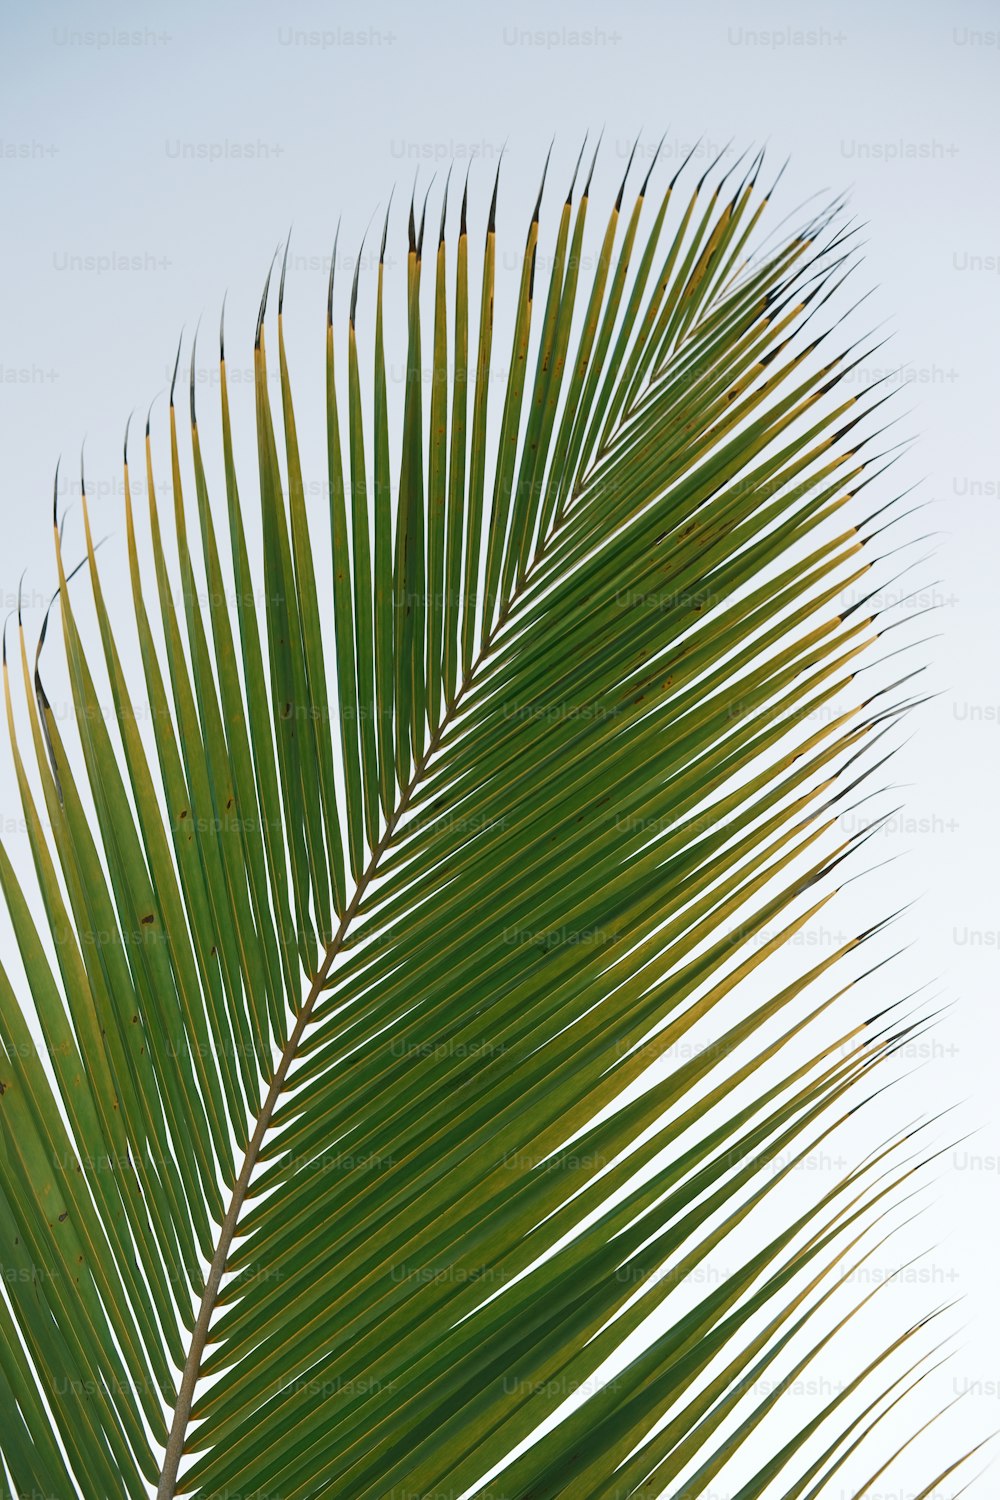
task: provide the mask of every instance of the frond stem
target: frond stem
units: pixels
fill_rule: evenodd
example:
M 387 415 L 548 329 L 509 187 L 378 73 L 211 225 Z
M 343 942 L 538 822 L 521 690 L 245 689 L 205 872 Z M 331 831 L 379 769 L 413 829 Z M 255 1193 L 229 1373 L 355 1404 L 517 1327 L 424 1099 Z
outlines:
M 268 1088 L 225 1215 L 207 1278 L 181 1379 L 157 1490 L 157 1500 L 173 1500 L 199 1373 L 216 1302 L 252 1174 L 288 1072 L 317 999 L 346 938 L 350 926 L 396 830 L 429 763 L 508 614 L 509 608 L 498 619 L 418 762 L 393 811 L 331 939 L 297 1016 Z

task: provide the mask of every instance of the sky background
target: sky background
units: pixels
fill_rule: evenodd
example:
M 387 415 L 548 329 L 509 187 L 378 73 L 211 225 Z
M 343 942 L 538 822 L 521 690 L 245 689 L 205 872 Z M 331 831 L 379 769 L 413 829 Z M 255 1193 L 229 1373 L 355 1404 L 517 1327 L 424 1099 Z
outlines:
M 480 218 L 505 141 L 498 282 L 510 292 L 515 252 L 551 136 L 558 173 L 567 174 L 585 131 L 605 131 L 597 184 L 613 191 L 637 132 L 647 153 L 669 125 L 664 160 L 676 162 L 702 136 L 699 156 L 767 141 L 772 170 L 791 157 L 769 225 L 814 193 L 851 190 L 851 208 L 864 222 L 867 324 L 894 335 L 866 369 L 909 388 L 895 405 L 910 414 L 899 435 L 920 437 L 899 472 L 929 504 L 908 534 L 936 533 L 900 559 L 929 558 L 885 595 L 896 616 L 928 606 L 927 705 L 895 769 L 906 805 L 878 838 L 882 857 L 901 856 L 871 876 L 863 897 L 880 911 L 915 901 L 899 923 L 907 982 L 934 981 L 949 1008 L 915 1064 L 904 1111 L 960 1106 L 938 1138 L 943 1147 L 914 1250 L 933 1243 L 927 1284 L 899 1291 L 916 1314 L 929 1304 L 965 1298 L 950 1326 L 963 1323 L 954 1360 L 937 1379 L 938 1403 L 965 1392 L 960 1408 L 878 1494 L 898 1500 L 919 1490 L 930 1464 L 1000 1426 L 1000 1303 L 995 1283 L 1000 1189 L 998 1062 L 1000 682 L 997 673 L 1000 463 L 995 362 L 1000 339 L 1000 228 L 995 189 L 1000 63 L 1000 13 L 985 3 L 718 4 L 515 5 L 287 4 L 58 5 L 43 0 L 6 15 L 0 69 L 0 440 L 4 477 L 0 606 L 12 609 L 23 569 L 28 616 L 36 629 L 54 577 L 49 519 L 53 465 L 61 452 L 71 473 L 84 436 L 96 530 L 112 534 L 110 576 L 123 582 L 119 460 L 124 419 L 167 385 L 179 332 L 206 317 L 198 383 L 213 391 L 217 313 L 227 292 L 231 386 L 250 374 L 255 303 L 275 245 L 293 224 L 288 301 L 291 356 L 318 373 L 329 248 L 341 214 L 341 292 L 369 217 L 413 183 L 472 161 L 470 200 Z M 9 755 L 0 752 L 0 830 L 15 859 L 25 851 Z M 878 1109 L 886 1132 L 907 1118 L 894 1091 Z M 252 412 L 244 405 L 235 422 L 250 442 Z M 405 254 L 403 215 L 396 215 L 396 254 Z M 12 939 L 0 920 L 0 954 L 6 964 Z M 995 1472 L 972 1491 L 992 1494 Z

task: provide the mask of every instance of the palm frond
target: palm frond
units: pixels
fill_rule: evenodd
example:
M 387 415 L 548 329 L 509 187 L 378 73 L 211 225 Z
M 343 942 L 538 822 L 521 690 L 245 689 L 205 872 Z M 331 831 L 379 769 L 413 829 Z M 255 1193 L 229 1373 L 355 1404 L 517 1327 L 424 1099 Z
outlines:
M 0 969 L 2 1093 L 0 1388 L 4 1493 L 66 1497 L 518 1497 L 703 1496 L 719 1474 L 737 1475 L 738 1497 L 817 1498 L 934 1369 L 920 1322 L 868 1355 L 848 1387 L 799 1425 L 781 1397 L 871 1301 L 844 1306 L 845 1289 L 934 1150 L 919 1126 L 898 1131 L 804 1206 L 787 1192 L 796 1168 L 882 1088 L 882 1068 L 929 1023 L 926 1004 L 895 1004 L 877 948 L 886 912 L 805 965 L 798 942 L 852 874 L 863 837 L 837 828 L 892 752 L 886 736 L 921 696 L 913 675 L 867 688 L 882 628 L 869 593 L 885 509 L 856 499 L 895 459 L 879 439 L 884 393 L 851 385 L 868 341 L 838 351 L 839 292 L 856 259 L 840 203 L 761 243 L 763 151 L 653 191 L 656 156 L 627 208 L 632 159 L 592 255 L 585 251 L 596 151 L 577 160 L 549 248 L 539 252 L 549 162 L 529 224 L 509 324 L 494 329 L 499 169 L 479 263 L 470 266 L 469 184 L 444 183 L 434 252 L 430 205 L 409 205 L 404 383 L 398 404 L 387 374 L 386 213 L 370 327 L 354 274 L 344 341 L 331 269 L 326 330 L 327 517 L 311 504 L 313 456 L 300 450 L 284 326 L 287 246 L 277 296 L 277 384 L 268 365 L 269 272 L 254 337 L 256 482 L 238 465 L 220 333 L 221 438 L 204 458 L 192 351 L 187 434 L 178 353 L 169 400 L 170 515 L 156 494 L 152 421 L 145 432 L 145 523 L 137 516 L 125 439 L 124 510 L 134 625 L 123 624 L 98 562 L 84 486 L 84 581 L 73 583 L 54 513 L 58 616 L 73 710 L 70 738 L 48 698 L 52 652 L 31 652 L 22 620 L 4 675 L 10 742 L 36 878 L 31 900 L 2 850 L 0 877 L 24 974 L 23 1000 Z M 728 1271 L 696 1296 L 692 1281 L 725 1245 Z M 220 449 L 225 499 L 208 480 Z M 758 1433 L 779 1433 L 762 1463 Z

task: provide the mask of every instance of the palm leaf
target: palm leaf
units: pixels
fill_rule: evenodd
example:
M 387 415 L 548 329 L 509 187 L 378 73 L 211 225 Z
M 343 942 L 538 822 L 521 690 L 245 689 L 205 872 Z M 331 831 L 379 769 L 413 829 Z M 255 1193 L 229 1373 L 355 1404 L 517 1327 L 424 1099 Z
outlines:
M 866 694 L 857 676 L 882 630 L 867 602 L 844 607 L 844 591 L 866 589 L 877 525 L 856 497 L 890 465 L 871 419 L 882 399 L 841 385 L 865 353 L 835 352 L 836 294 L 854 255 L 838 203 L 754 251 L 764 153 L 681 188 L 682 167 L 651 199 L 655 160 L 626 211 L 631 162 L 591 259 L 584 254 L 594 163 L 579 156 L 544 266 L 538 257 L 546 175 L 528 228 L 509 326 L 494 330 L 498 182 L 492 190 L 481 269 L 470 267 L 468 182 L 452 259 L 448 183 L 425 288 L 426 209 L 411 205 L 406 273 L 406 378 L 399 412 L 388 397 L 383 232 L 373 320 L 355 276 L 341 362 L 331 273 L 326 332 L 327 518 L 310 506 L 284 331 L 285 265 L 277 298 L 278 412 L 271 403 L 264 290 L 254 344 L 258 516 L 247 521 L 221 349 L 221 495 L 211 495 L 191 363 L 189 447 L 181 442 L 176 368 L 169 407 L 172 525 L 159 510 L 147 420 L 144 542 L 125 453 L 125 522 L 134 625 L 112 621 L 84 497 L 85 582 L 73 583 L 54 516 L 58 616 L 76 725 L 68 743 L 48 697 L 47 615 L 33 663 L 22 620 L 4 675 L 10 739 L 38 890 L 30 902 L 4 852 L 0 875 L 27 986 L 22 1000 L 0 970 L 3 1088 L 0 1339 L 4 1493 L 62 1496 L 509 1496 L 698 1496 L 724 1470 L 751 1496 L 816 1497 L 930 1372 L 920 1323 L 871 1356 L 849 1387 L 799 1427 L 788 1413 L 764 1463 L 752 1443 L 789 1386 L 869 1302 L 826 1318 L 928 1155 L 903 1129 L 803 1207 L 785 1192 L 796 1167 L 877 1089 L 880 1069 L 928 1020 L 887 1003 L 880 957 L 868 958 L 887 913 L 806 968 L 793 944 L 835 895 L 859 839 L 838 836 L 836 817 L 887 756 L 884 736 L 915 701 L 907 678 Z M 685 1292 L 722 1245 L 731 1269 L 702 1296 Z M 76 620 L 86 580 L 97 631 Z M 372 385 L 360 350 L 373 329 Z

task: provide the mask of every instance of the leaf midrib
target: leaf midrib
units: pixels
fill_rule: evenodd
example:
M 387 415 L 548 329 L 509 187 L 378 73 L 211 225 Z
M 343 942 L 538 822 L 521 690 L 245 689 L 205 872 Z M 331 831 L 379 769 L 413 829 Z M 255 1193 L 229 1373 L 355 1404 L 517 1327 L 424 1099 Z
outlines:
M 471 687 L 513 605 L 513 598 L 488 636 L 413 771 L 358 882 L 310 986 L 285 1045 L 260 1110 L 220 1230 L 180 1382 L 157 1491 L 157 1500 L 175 1500 L 177 1478 L 203 1355 L 223 1275 L 252 1176 L 284 1082 L 313 1009 L 383 856 L 428 766 L 467 691 Z

